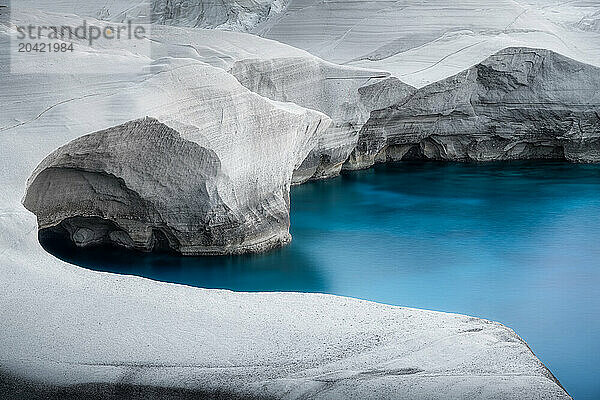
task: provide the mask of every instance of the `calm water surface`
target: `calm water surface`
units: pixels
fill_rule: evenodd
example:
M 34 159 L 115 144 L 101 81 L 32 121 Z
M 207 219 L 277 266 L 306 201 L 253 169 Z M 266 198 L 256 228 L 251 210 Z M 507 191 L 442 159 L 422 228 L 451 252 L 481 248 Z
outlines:
M 404 163 L 344 174 L 336 179 L 302 185 L 292 190 L 292 244 L 285 248 L 259 256 L 189 258 L 166 255 L 130 254 L 120 251 L 86 251 L 56 248 L 50 249 L 59 257 L 91 269 L 143 276 L 158 280 L 211 288 L 224 288 L 242 291 L 294 291 L 331 293 L 398 305 L 467 314 L 499 321 L 517 331 L 575 399 L 600 399 L 599 367 L 600 348 L 600 166 L 544 162 L 538 163 L 513 162 L 480 164 Z

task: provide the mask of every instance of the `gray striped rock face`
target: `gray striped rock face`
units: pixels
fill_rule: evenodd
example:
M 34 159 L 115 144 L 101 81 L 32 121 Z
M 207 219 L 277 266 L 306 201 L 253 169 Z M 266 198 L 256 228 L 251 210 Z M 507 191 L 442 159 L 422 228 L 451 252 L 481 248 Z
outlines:
M 80 247 L 108 243 L 145 251 L 161 248 L 173 250 L 185 255 L 218 254 L 234 254 L 265 251 L 289 242 L 289 193 L 293 172 L 304 160 L 330 122 L 324 114 L 287 103 L 273 102 L 247 90 L 233 76 L 218 68 L 192 63 L 157 74 L 127 92 L 132 98 L 146 100 L 138 103 L 130 102 L 127 96 L 97 99 L 122 106 L 124 116 L 145 113 L 151 117 L 136 119 L 74 139 L 47 156 L 34 171 L 28 182 L 24 205 L 37 216 L 39 228 L 44 233 L 61 233 Z M 152 95 L 160 90 L 160 96 Z
M 524 159 L 564 159 L 576 162 L 600 162 L 600 68 L 581 63 L 547 50 L 520 48 L 507 48 L 490 57 L 483 62 L 459 74 L 421 89 L 407 100 L 373 113 L 361 131 L 357 147 L 347 164 L 348 168 L 364 168 L 378 162 L 417 158 L 464 161 L 478 161 Z
M 188 253 L 211 250 L 227 244 L 227 236 L 243 236 L 243 217 L 226 206 L 218 188 L 227 185 L 228 177 L 223 173 L 219 157 L 213 152 L 181 137 L 178 132 L 154 119 L 149 118 L 131 122 L 77 139 L 56 151 L 41 164 L 32 178 L 23 204 L 38 215 L 39 229 L 63 229 L 78 246 L 112 242 L 126 247 L 150 250 L 162 245 Z M 285 241 L 285 204 L 280 204 L 281 213 L 264 223 L 265 238 L 274 237 L 273 241 Z
M 215 152 L 183 138 L 178 132 L 155 119 L 144 118 L 79 138 L 60 148 L 43 161 L 30 179 L 24 205 L 38 216 L 39 230 L 65 234 L 79 247 L 108 243 L 140 250 L 171 249 L 187 255 L 259 252 L 289 243 L 289 176 L 273 186 L 271 190 L 244 202 L 237 201 L 233 183 L 223 168 L 221 161 Z
M 312 179 L 321 179 L 337 176 L 358 142 L 358 133 L 369 117 L 371 111 L 383 108 L 398 102 L 413 93 L 415 89 L 384 72 L 336 65 L 316 58 L 298 57 L 291 57 L 267 60 L 253 59 L 240 60 L 234 63 L 229 72 L 235 76 L 241 84 L 250 90 L 263 96 L 274 100 L 293 102 L 304 107 L 322 112 L 330 117 L 334 123 L 318 138 L 317 144 L 304 161 L 295 171 L 293 182 L 297 184 Z
M 145 251 L 158 250 L 173 250 L 187 255 L 259 252 L 283 245 L 290 241 L 289 226 L 289 203 L 290 173 L 273 183 L 271 190 L 255 194 L 245 202 L 236 197 L 235 184 L 224 169 L 221 161 L 215 152 L 181 136 L 179 132 L 153 118 L 144 118 L 79 138 L 58 149 L 42 162 L 30 179 L 24 205 L 37 215 L 40 232 L 63 234 L 81 247 L 106 243 Z

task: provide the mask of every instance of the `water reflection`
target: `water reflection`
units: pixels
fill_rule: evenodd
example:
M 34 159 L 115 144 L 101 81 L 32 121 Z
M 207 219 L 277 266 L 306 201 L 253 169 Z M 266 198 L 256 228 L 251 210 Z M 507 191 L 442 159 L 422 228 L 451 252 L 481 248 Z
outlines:
M 265 254 L 255 255 L 203 257 L 184 257 L 168 253 L 144 253 L 107 247 L 81 249 L 58 238 L 46 237 L 40 241 L 47 251 L 68 262 L 98 271 L 141 276 L 157 280 L 206 288 L 216 288 L 243 291 L 291 291 L 320 292 L 327 291 L 328 286 L 323 278 L 311 264 L 310 257 L 302 253 L 302 248 L 288 247 Z

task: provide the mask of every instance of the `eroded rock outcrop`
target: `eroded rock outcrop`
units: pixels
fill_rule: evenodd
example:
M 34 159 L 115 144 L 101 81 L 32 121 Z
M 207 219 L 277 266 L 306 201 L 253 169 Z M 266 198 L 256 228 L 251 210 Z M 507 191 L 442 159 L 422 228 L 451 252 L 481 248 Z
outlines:
M 77 246 L 85 246 L 106 243 L 148 251 L 159 248 L 175 250 L 184 254 L 212 254 L 260 252 L 289 242 L 289 177 L 273 187 L 273 191 L 243 202 L 238 200 L 230 178 L 224 171 L 220 160 L 215 152 L 183 138 L 178 132 L 155 119 L 145 118 L 79 138 L 60 148 L 42 162 L 30 179 L 24 205 L 37 215 L 40 230 L 50 229 L 64 231 Z
M 575 24 L 575 27 L 584 31 L 600 33 L 600 11 L 596 11 L 595 13 L 585 16 L 579 22 Z
M 250 90 L 273 100 L 293 102 L 307 108 L 322 112 L 330 117 L 333 121 L 332 125 L 319 137 L 317 145 L 294 173 L 294 183 L 301 183 L 311 179 L 322 179 L 338 175 L 357 143 L 359 131 L 370 116 L 371 111 L 389 106 L 411 95 L 415 89 L 384 72 L 342 66 L 326 62 L 317 58 L 297 57 L 266 60 L 260 59 L 246 59 L 235 62 L 229 72 L 237 78 L 240 83 Z
M 411 158 L 469 161 L 554 158 L 580 162 L 600 162 L 600 68 L 581 63 L 547 50 L 523 48 L 507 48 L 462 73 L 422 88 L 407 100 L 373 113 L 361 131 L 358 144 L 346 166 L 351 169 L 370 167 L 374 162 L 393 161 Z
M 289 192 L 293 171 L 303 161 L 330 120 L 323 114 L 288 103 L 273 102 L 247 90 L 223 70 L 197 63 L 163 67 L 166 73 L 158 73 L 127 93 L 135 99 L 146 99 L 125 112 L 124 116 L 146 112 L 153 117 L 134 120 L 78 138 L 59 148 L 41 162 L 29 179 L 24 205 L 37 216 L 40 231 L 51 230 L 62 232 L 78 246 L 106 243 L 147 251 L 159 248 L 171 249 L 186 255 L 211 254 L 233 254 L 264 251 L 289 242 Z M 124 108 L 128 97 L 119 97 Z
M 167 247 L 177 250 L 192 247 L 209 247 L 227 244 L 227 230 L 236 227 L 241 231 L 242 220 L 226 206 L 219 193 L 218 187 L 225 185 L 228 179 L 223 173 L 220 162 L 215 153 L 181 137 L 179 133 L 154 119 L 148 118 L 131 122 L 74 140 L 53 153 L 38 168 L 31 178 L 24 204 L 38 216 L 39 228 L 59 227 L 67 231 L 73 242 L 81 246 L 111 242 L 127 247 L 151 250 L 165 240 Z M 277 221 L 272 221 L 271 237 L 277 235 Z

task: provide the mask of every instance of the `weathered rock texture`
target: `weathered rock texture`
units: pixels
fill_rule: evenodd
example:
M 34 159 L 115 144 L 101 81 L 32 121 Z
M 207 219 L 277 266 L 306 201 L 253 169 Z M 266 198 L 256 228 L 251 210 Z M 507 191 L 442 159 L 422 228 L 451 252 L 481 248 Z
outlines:
M 195 27 L 225 29 L 241 31 L 248 31 L 267 18 L 277 14 L 286 7 L 288 0 L 213 0 L 209 1 L 203 0 L 152 0 L 152 22 L 171 25 Z
M 475 161 L 554 158 L 580 162 L 600 162 L 600 68 L 581 63 L 547 50 L 520 48 L 507 48 L 490 57 L 483 62 L 459 74 L 421 89 L 405 101 L 372 113 L 369 120 L 362 129 L 357 147 L 347 164 L 347 168 L 364 168 L 380 161 L 414 158 L 465 161 Z
M 574 25 L 579 29 L 586 31 L 600 33 L 600 10 L 592 14 L 582 17 L 580 21 Z
M 171 249 L 187 255 L 206 254 L 228 254 L 263 251 L 289 242 L 289 192 L 293 171 L 304 159 L 330 121 L 325 115 L 288 103 L 273 102 L 249 91 L 223 70 L 195 63 L 168 70 L 145 81 L 143 88 L 131 92 L 135 98 L 143 98 L 159 90 L 163 92 L 134 112 L 151 112 L 155 117 L 135 120 L 76 139 L 55 151 L 37 167 L 30 179 L 23 205 L 37 215 L 40 230 L 52 229 L 64 232 L 76 244 L 82 246 L 107 243 L 148 251 L 158 247 Z
M 242 234 L 243 219 L 229 213 L 217 189 L 228 181 L 215 153 L 183 138 L 177 132 L 154 119 L 145 119 L 128 123 L 77 139 L 56 151 L 43 162 L 34 173 L 24 201 L 25 206 L 37 215 L 40 229 L 55 227 L 58 221 L 76 244 L 81 246 L 110 242 L 133 248 L 151 250 L 165 239 L 169 248 L 191 252 L 197 248 L 207 249 L 228 243 L 226 237 Z M 281 233 L 279 223 L 285 224 L 285 218 L 279 221 L 276 217 L 266 236 L 276 236 Z M 232 229 L 240 231 L 234 234 L 225 232 Z
M 266 60 L 248 59 L 235 62 L 229 72 L 235 76 L 241 84 L 252 91 L 270 99 L 293 102 L 302 106 L 322 112 L 332 118 L 333 124 L 318 138 L 318 143 L 294 174 L 294 183 L 301 183 L 310 179 L 321 179 L 338 175 L 343 165 L 356 145 L 359 131 L 370 115 L 370 111 L 386 107 L 404 98 L 415 89 L 394 78 L 387 78 L 389 74 L 384 72 L 341 66 L 325 62 L 317 58 L 295 57 Z
M 514 46 L 547 48 L 581 61 L 600 66 L 600 33 L 597 23 L 600 3 L 596 1 L 524 0 L 457 0 L 450 2 L 443 0 L 405 0 L 401 1 L 377 0 L 327 1 L 317 0 L 290 0 L 284 12 L 277 14 L 258 25 L 250 32 L 306 50 L 328 61 L 386 71 L 412 86 L 421 87 L 456 74 L 506 47 Z
M 402 102 L 412 95 L 416 92 L 416 88 L 402 82 L 398 78 L 390 77 L 389 78 L 372 83 L 358 89 L 361 103 L 365 106 L 367 110 L 372 111 L 383 109 Z
M 246 32 L 254 28 L 263 21 L 275 16 L 284 11 L 290 0 L 114 0 L 98 2 L 90 1 L 62 0 L 20 0 L 11 4 L 11 8 L 36 9 L 52 12 L 75 14 L 82 16 L 97 18 L 102 20 L 121 23 L 130 20 L 137 24 L 148 23 L 186 27 L 206 28 Z

